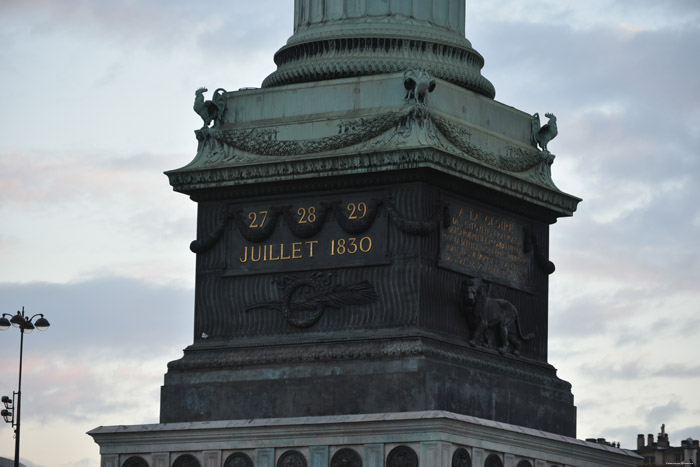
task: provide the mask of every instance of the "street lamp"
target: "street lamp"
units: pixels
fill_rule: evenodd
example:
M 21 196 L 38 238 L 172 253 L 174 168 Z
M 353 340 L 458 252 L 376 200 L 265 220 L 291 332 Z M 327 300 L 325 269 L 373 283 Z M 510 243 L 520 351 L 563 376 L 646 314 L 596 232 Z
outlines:
M 21 334 L 20 340 L 19 371 L 18 390 L 14 392 L 11 400 L 8 396 L 2 396 L 1 400 L 5 407 L 1 412 L 2 416 L 6 423 L 11 423 L 14 429 L 15 435 L 15 450 L 14 467 L 19 467 L 20 449 L 20 426 L 21 404 L 22 359 L 23 353 L 23 339 L 25 333 L 30 333 L 35 329 L 41 331 L 45 331 L 50 325 L 49 321 L 45 318 L 43 314 L 36 314 L 30 317 L 25 316 L 24 307 L 14 315 L 3 313 L 0 317 L 0 330 L 4 331 L 12 326 L 18 328 Z M 9 321 L 6 317 L 10 317 Z M 33 320 L 38 317 L 36 321 Z

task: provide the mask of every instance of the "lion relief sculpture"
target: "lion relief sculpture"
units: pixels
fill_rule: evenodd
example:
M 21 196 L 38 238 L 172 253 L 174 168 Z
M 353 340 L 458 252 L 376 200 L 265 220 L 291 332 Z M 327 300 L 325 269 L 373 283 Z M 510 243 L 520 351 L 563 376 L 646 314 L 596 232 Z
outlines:
M 497 349 L 500 354 L 505 354 L 510 346 L 514 355 L 519 355 L 523 341 L 530 341 L 534 336 L 533 332 L 523 336 L 520 324 L 518 311 L 514 305 L 507 300 L 490 298 L 482 280 L 478 278 L 472 278 L 462 283 L 462 298 L 468 315 L 472 318 L 474 328 L 472 338 L 469 342 L 471 346 L 480 345 L 487 347 L 491 347 L 493 343 L 491 341 L 494 336 L 500 340 L 500 345 Z

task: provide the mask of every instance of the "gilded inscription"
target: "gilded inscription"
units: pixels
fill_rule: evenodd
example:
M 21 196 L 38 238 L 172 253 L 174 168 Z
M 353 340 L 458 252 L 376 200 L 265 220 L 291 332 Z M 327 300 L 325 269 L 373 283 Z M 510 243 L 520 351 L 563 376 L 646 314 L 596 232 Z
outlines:
M 439 262 L 441 266 L 504 283 L 518 288 L 531 289 L 530 270 L 530 257 L 523 249 L 523 227 L 512 220 L 486 212 L 475 207 L 463 206 L 451 216 L 450 226 L 441 232 L 441 253 Z
M 239 275 L 261 273 L 329 269 L 342 267 L 363 266 L 387 263 L 387 221 L 371 222 L 356 233 L 347 227 L 355 227 L 373 215 L 367 200 L 377 196 L 373 193 L 365 195 L 361 199 L 352 198 L 333 203 L 306 198 L 281 207 L 272 202 L 239 208 L 245 227 L 251 232 L 259 232 L 257 241 L 254 235 L 243 236 L 238 229 L 229 229 L 229 261 L 225 275 Z
M 238 259 L 242 263 L 246 263 L 250 261 L 254 263 L 259 262 L 301 259 L 306 257 L 313 258 L 314 254 L 314 248 L 318 241 L 299 241 L 289 244 L 281 243 L 275 244 L 253 245 L 247 245 L 243 247 L 243 255 Z

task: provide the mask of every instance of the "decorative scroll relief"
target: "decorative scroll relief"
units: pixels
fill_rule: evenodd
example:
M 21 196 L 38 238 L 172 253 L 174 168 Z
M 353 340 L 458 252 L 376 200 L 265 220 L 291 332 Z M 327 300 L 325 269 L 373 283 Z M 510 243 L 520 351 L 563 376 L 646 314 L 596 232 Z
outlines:
M 349 196 L 345 199 L 332 203 L 314 198 L 301 198 L 286 206 L 271 206 L 269 202 L 236 206 L 232 206 L 231 210 L 237 213 L 235 217 L 237 228 L 228 229 L 228 267 L 223 275 L 232 276 L 265 273 L 318 270 L 345 267 L 387 264 L 387 216 L 378 215 L 378 197 L 382 193 L 364 193 Z
M 514 219 L 487 210 L 478 206 L 453 201 L 450 205 L 450 225 L 441 231 L 438 265 L 444 268 L 493 281 L 514 288 L 527 291 L 533 291 L 531 254 L 525 251 L 525 232 L 526 226 Z

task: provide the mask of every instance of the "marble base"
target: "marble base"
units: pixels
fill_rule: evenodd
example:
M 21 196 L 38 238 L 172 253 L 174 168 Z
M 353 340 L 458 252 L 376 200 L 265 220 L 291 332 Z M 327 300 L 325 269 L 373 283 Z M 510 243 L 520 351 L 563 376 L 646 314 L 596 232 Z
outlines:
M 629 467 L 636 466 L 641 458 L 631 451 L 593 443 L 541 431 L 443 411 L 418 412 L 275 419 L 262 419 L 99 427 L 88 432 L 100 447 L 101 467 L 147 466 L 152 467 L 227 467 L 251 465 L 255 467 L 286 467 L 291 466 L 326 467 L 340 465 L 355 467 L 359 459 L 362 467 L 464 467 L 468 466 L 481 467 Z M 354 462 L 341 462 L 336 455 L 343 448 L 354 450 Z M 411 454 L 406 447 L 416 454 L 413 462 L 405 456 L 399 460 L 392 454 L 402 450 Z M 466 461 L 465 450 L 471 462 Z

